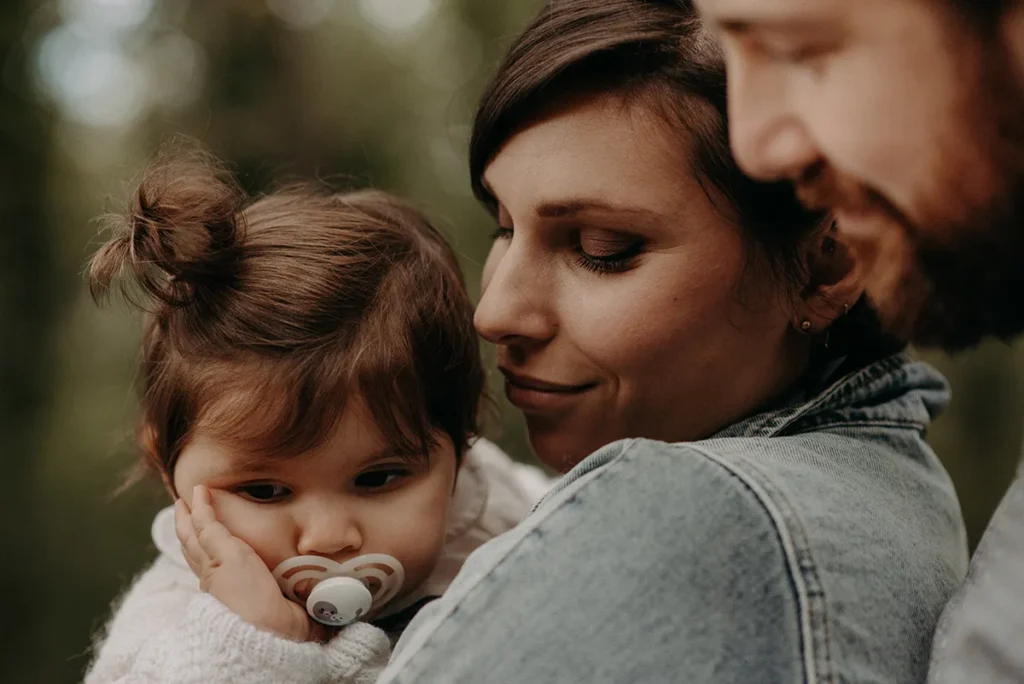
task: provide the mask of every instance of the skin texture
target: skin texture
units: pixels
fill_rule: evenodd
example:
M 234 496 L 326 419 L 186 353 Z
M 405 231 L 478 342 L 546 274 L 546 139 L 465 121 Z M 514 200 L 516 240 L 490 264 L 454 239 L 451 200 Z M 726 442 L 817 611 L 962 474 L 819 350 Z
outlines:
M 319 555 L 340 563 L 366 553 L 386 553 L 398 559 L 405 568 L 406 582 L 396 599 L 409 594 L 428 578 L 441 552 L 456 474 L 455 452 L 450 440 L 437 435 L 438 444 L 428 457 L 408 457 L 391 452 L 358 400 L 350 402 L 331 437 L 318 447 L 288 459 L 272 461 L 252 459 L 220 443 L 201 428 L 185 448 L 176 465 L 173 480 L 176 491 L 189 498 L 190 505 L 180 498 L 176 505 L 177 532 L 189 564 L 200 579 L 202 587 L 250 623 L 299 641 L 323 638 L 323 629 L 308 618 L 304 608 L 284 598 L 270 570 L 286 559 L 299 555 Z
M 881 317 L 894 333 L 920 344 L 957 349 L 974 344 L 985 335 L 1009 337 L 1024 329 L 1024 310 L 1016 297 L 1024 283 L 1019 261 L 1024 252 L 1024 128 L 1024 91 L 1020 77 L 1024 21 L 1019 3 L 991 25 L 971 25 L 941 0 L 816 0 L 696 0 L 705 20 L 720 39 L 728 65 L 731 143 L 738 162 L 749 174 L 765 180 L 792 179 L 808 205 L 833 209 L 843 234 L 863 265 L 868 293 Z
M 484 180 L 499 204 L 499 231 L 484 268 L 482 297 L 474 320 L 480 334 L 496 345 L 510 400 L 524 411 L 533 448 L 543 462 L 565 472 L 591 452 L 617 439 L 637 436 L 676 442 L 704 437 L 747 414 L 792 384 L 805 368 L 812 339 L 793 330 L 806 318 L 817 332 L 824 329 L 860 291 L 847 266 L 838 277 L 828 306 L 820 290 L 803 297 L 776 284 L 767 274 L 748 268 L 748 250 L 740 228 L 711 203 L 686 162 L 687 152 L 659 119 L 610 95 L 575 103 L 543 118 L 511 137 L 485 169 Z

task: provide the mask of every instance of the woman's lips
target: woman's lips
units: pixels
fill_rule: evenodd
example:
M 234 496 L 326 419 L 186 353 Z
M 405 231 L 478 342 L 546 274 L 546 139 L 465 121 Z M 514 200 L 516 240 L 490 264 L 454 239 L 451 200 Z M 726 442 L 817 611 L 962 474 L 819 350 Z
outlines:
M 525 413 L 544 413 L 574 405 L 581 395 L 597 386 L 596 382 L 576 384 L 558 383 L 516 373 L 502 367 L 500 370 L 506 378 L 505 390 L 510 402 Z

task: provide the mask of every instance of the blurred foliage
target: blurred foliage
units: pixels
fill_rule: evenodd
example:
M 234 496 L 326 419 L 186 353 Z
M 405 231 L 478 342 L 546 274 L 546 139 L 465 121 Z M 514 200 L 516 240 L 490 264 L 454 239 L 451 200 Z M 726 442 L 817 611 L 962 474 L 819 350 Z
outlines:
M 352 185 L 374 185 L 410 197 L 434 216 L 458 249 L 475 296 L 491 222 L 470 196 L 464 162 L 473 106 L 509 39 L 541 0 L 499 3 L 488 0 L 223 0 L 203 3 L 180 0 L 4 0 L 0 7 L 0 359 L 0 447 L 9 484 L 0 525 L 6 550 L 0 570 L 3 682 L 77 682 L 88 660 L 89 639 L 108 615 L 109 603 L 153 554 L 148 534 L 152 513 L 166 501 L 158 485 L 136 487 L 117 497 L 113 494 L 133 457 L 128 431 L 133 417 L 132 369 L 138 338 L 137 322 L 116 307 L 98 312 L 87 296 L 80 273 L 96 242 L 94 217 L 106 209 L 161 141 L 178 132 L 197 137 L 236 166 L 247 189 L 257 192 L 278 178 L 317 176 Z M 956 359 L 927 356 L 949 375 L 957 395 L 953 409 L 936 425 L 931 439 L 957 482 L 973 541 L 977 538 L 1014 470 L 1019 450 L 1023 363 L 1019 350 L 992 344 Z M 504 424 L 496 426 L 498 439 L 513 454 L 529 453 L 517 414 L 502 403 Z

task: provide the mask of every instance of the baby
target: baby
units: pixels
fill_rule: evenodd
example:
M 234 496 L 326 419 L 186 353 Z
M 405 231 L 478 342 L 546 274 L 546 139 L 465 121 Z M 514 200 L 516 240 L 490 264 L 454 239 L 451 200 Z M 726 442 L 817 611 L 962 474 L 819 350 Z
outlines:
M 454 254 L 439 233 L 413 208 L 379 191 L 337 195 L 299 186 L 250 200 L 221 166 L 200 150 L 166 151 L 145 174 L 125 215 L 113 218 L 112 235 L 92 259 L 89 275 L 92 293 L 100 301 L 115 287 L 146 313 L 140 364 L 141 414 L 137 434 L 142 463 L 158 473 L 175 501 L 153 523 L 153 537 L 161 554 L 122 597 L 101 639 L 86 684 L 116 682 L 373 681 L 387 661 L 390 645 L 419 608 L 443 592 L 473 549 L 519 522 L 549 484 L 540 471 L 514 463 L 492 444 L 473 437 L 484 384 L 472 310 Z

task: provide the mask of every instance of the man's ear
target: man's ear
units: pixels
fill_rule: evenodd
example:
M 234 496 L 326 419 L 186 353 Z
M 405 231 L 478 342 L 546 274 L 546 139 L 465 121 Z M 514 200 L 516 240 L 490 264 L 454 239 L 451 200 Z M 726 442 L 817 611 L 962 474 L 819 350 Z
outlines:
M 861 297 L 864 290 L 861 270 L 854 254 L 842 240 L 836 229 L 836 223 L 830 220 L 826 228 L 815 234 L 805 245 L 803 257 L 809 281 L 801 294 L 801 300 L 797 306 L 797 313 L 800 319 L 797 323 L 798 329 L 808 333 L 817 334 L 823 333 L 834 321 L 844 315 Z

